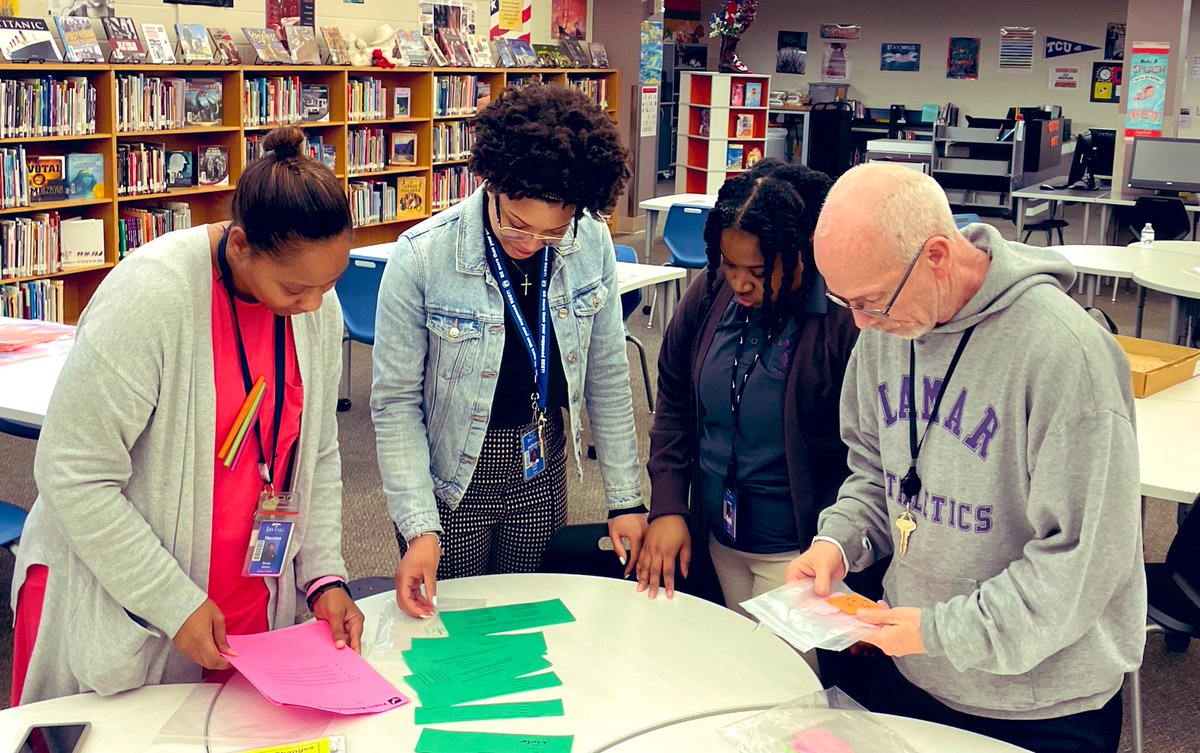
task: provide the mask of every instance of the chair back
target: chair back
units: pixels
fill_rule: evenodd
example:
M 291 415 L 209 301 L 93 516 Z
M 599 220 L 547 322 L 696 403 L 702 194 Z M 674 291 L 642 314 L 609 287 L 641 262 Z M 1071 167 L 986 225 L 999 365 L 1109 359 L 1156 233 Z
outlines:
M 0 434 L 5 434 L 19 438 L 37 441 L 40 437 L 40 431 L 41 427 L 37 425 L 9 419 L 0 418 Z
M 1169 548 L 1165 563 L 1174 580 L 1196 609 L 1200 609 L 1200 515 L 1196 509 L 1200 502 L 1200 495 L 1198 495 L 1187 515 L 1181 523 Z
M 709 211 L 708 207 L 699 205 L 675 204 L 669 209 L 663 232 L 663 239 L 671 254 L 670 265 L 692 269 L 704 269 L 708 263 L 704 238 L 704 230 Z
M 627 320 L 632 313 L 636 311 L 642 300 L 642 291 L 638 289 L 621 295 L 622 314 L 623 320 Z M 628 263 L 638 263 L 638 258 L 636 250 L 630 246 L 616 245 L 614 247 L 617 261 Z
M 961 213 L 953 215 L 956 226 L 960 230 L 970 224 L 980 222 L 980 218 L 978 214 L 970 213 Z
M 1159 196 L 1144 196 L 1138 198 L 1130 215 L 1130 228 L 1136 239 L 1147 222 L 1154 228 L 1156 240 L 1174 240 L 1182 238 L 1191 232 L 1191 223 L 1182 200 L 1178 198 Z
M 622 579 L 624 568 L 613 552 L 606 523 L 567 525 L 557 531 L 552 537 L 544 552 L 538 572 L 545 573 L 586 575 Z
M 6 502 L 0 502 L 0 547 L 5 547 L 20 539 L 27 516 L 27 512 L 23 509 Z
M 380 284 L 385 265 L 383 261 L 355 258 L 352 254 L 350 263 L 341 279 L 335 285 L 342 309 L 345 327 L 350 339 L 373 346 L 375 337 L 375 318 Z

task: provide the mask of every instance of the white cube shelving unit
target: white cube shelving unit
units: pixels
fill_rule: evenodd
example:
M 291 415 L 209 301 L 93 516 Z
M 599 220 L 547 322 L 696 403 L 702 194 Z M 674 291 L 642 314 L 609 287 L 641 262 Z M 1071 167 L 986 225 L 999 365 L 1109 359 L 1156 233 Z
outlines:
M 700 72 L 682 72 L 680 82 L 679 99 L 676 189 L 679 193 L 716 194 L 725 180 L 746 170 L 764 156 L 769 112 L 766 97 L 770 87 L 770 76 L 765 75 Z

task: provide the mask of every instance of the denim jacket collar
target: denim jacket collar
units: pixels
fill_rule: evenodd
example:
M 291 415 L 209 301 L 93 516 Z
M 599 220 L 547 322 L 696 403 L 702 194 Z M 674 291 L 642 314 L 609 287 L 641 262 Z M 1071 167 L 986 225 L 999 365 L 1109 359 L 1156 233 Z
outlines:
M 488 267 L 484 249 L 484 229 L 482 217 L 484 196 L 487 189 L 486 185 L 482 185 L 452 210 L 458 213 L 458 224 L 457 247 L 455 253 L 457 271 L 464 274 L 484 275 Z M 578 244 L 563 248 L 555 247 L 558 257 L 564 257 L 577 252 Z

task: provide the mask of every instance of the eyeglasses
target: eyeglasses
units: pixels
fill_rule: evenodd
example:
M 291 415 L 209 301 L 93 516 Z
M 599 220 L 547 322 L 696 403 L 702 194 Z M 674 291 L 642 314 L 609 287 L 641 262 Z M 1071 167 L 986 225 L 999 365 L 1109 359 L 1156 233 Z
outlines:
M 532 240 L 537 241 L 544 246 L 562 246 L 569 232 L 556 236 L 550 236 L 538 234 L 504 225 L 501 216 L 499 195 L 496 194 L 496 214 L 497 224 L 496 233 L 500 238 L 512 241 L 523 242 Z M 567 246 L 573 245 L 575 241 L 571 241 Z
M 927 239 L 918 250 L 908 265 L 903 276 L 891 297 L 882 309 L 876 309 L 853 305 L 846 299 L 834 293 L 827 291 L 826 295 L 829 300 L 844 308 L 880 318 L 888 318 L 894 304 L 920 258 L 929 239 Z

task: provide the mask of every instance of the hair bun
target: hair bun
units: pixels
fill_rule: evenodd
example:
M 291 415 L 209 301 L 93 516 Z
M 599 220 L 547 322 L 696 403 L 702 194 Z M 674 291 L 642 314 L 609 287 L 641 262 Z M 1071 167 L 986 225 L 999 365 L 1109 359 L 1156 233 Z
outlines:
M 268 133 L 263 142 L 264 151 L 273 153 L 276 159 L 283 160 L 298 156 L 301 152 L 301 147 L 306 139 L 302 130 L 293 126 L 275 128 Z

